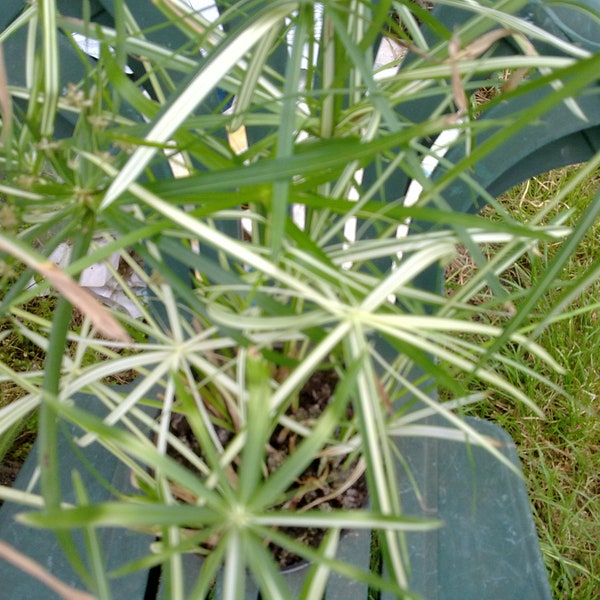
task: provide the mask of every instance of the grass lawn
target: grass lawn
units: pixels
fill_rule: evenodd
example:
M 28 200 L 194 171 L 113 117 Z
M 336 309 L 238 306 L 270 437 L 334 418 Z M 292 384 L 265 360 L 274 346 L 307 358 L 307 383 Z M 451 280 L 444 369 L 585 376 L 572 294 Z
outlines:
M 576 301 L 562 310 L 554 322 L 537 340 L 567 369 L 563 376 L 549 371 L 544 374 L 567 393 L 561 394 L 539 383 L 507 372 L 507 376 L 543 410 L 545 418 L 541 419 L 523 406 L 509 403 L 499 395 L 492 396 L 490 403 L 474 409 L 477 414 L 501 425 L 511 434 L 518 447 L 534 510 L 540 540 L 550 577 L 554 598 L 568 600 L 591 600 L 599 597 L 600 581 L 600 281 L 596 280 Z M 575 168 L 554 171 L 518 186 L 502 199 L 503 206 L 523 220 L 537 213 L 575 173 Z M 600 264 L 600 223 L 596 223 L 581 245 L 575 258 L 557 280 L 554 290 L 544 299 L 541 308 L 553 305 L 556 297 L 572 277 L 586 269 Z M 535 284 L 536 278 L 542 276 L 553 254 L 553 247 L 539 253 L 532 252 L 509 273 L 505 285 L 526 288 Z M 573 220 L 600 188 L 600 171 L 577 187 L 564 201 L 573 211 Z M 473 269 L 463 257 L 451 275 L 449 287 L 460 285 Z M 528 360 L 523 356 L 514 356 L 519 360 Z

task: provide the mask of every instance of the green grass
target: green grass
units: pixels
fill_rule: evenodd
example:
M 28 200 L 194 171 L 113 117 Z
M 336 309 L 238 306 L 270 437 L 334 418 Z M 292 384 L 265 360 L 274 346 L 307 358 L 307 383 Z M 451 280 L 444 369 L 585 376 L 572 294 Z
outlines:
M 11 369 L 19 373 L 42 372 L 46 355 L 45 351 L 29 338 L 15 328 L 9 317 L 5 315 L 0 320 L 0 361 Z M 35 440 L 38 421 L 37 417 L 38 411 L 34 411 L 27 419 L 14 425 L 11 429 L 0 436 L 0 482 L 9 480 L 12 473 L 26 458 Z M 35 333 L 44 333 L 44 327 L 35 321 L 36 317 L 43 320 L 51 320 L 56 304 L 56 297 L 52 295 L 42 295 L 31 300 L 21 308 L 21 321 Z M 22 397 L 26 392 L 13 381 L 0 381 L 0 409 Z M 134 377 L 134 372 L 123 372 L 108 379 L 117 383 L 126 383 Z M 81 329 L 82 315 L 76 311 L 71 321 L 71 327 L 75 333 Z M 81 364 L 93 364 L 99 358 L 89 349 Z M 10 279 L 2 285 L 6 290 L 10 285 Z M 121 354 L 126 355 L 131 351 L 124 349 Z M 0 299 L 4 296 L 0 288 Z
M 520 374 L 507 372 L 507 377 L 534 400 L 544 413 L 544 419 L 535 416 L 523 406 L 511 403 L 499 395 L 493 395 L 489 403 L 474 409 L 478 415 L 498 423 L 510 433 L 517 444 L 534 511 L 539 536 L 555 599 L 590 600 L 597 598 L 600 587 L 600 553 L 597 548 L 600 532 L 600 281 L 595 281 L 574 303 L 564 309 L 556 321 L 541 334 L 538 340 L 567 369 L 563 376 L 547 370 L 543 374 L 564 389 L 564 395 Z M 537 213 L 574 174 L 575 168 L 554 171 L 518 186 L 502 199 L 503 206 L 518 218 L 525 220 Z M 600 223 L 596 223 L 552 291 L 543 301 L 540 311 L 552 305 L 567 282 L 600 261 Z M 552 247 L 527 255 L 507 274 L 505 285 L 529 288 L 542 275 L 556 248 Z M 574 210 L 573 220 L 600 186 L 600 171 L 565 198 L 565 203 Z M 449 286 L 456 285 L 468 277 L 472 267 L 463 255 L 453 270 Z M 527 356 L 517 355 L 519 361 L 530 360 Z M 544 369 L 543 364 L 535 364 L 537 370 Z
M 9 322 L 8 317 L 4 317 L 0 322 L 0 361 L 15 371 L 24 373 L 42 369 L 45 357 L 44 351 L 28 338 L 15 330 Z M 37 411 L 27 419 L 14 425 L 11 429 L 0 436 L 0 481 L 11 481 L 13 473 L 26 457 L 35 439 L 37 424 Z M 55 302 L 52 297 L 42 296 L 31 300 L 25 308 L 30 313 L 47 319 L 51 316 Z M 15 383 L 11 381 L 0 381 L 0 409 L 23 396 L 25 392 Z

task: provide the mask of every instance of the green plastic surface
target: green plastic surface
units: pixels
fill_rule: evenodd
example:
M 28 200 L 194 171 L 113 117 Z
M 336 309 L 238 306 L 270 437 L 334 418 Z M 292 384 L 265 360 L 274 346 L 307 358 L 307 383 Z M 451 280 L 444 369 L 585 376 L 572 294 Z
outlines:
M 525 485 L 520 475 L 519 461 L 514 443 L 505 431 L 490 422 L 469 418 L 468 422 L 477 432 L 494 440 L 502 454 L 516 467 L 517 474 L 498 464 L 498 460 L 482 448 L 445 440 L 421 438 L 404 438 L 399 440 L 398 446 L 417 484 L 421 497 L 417 496 L 405 473 L 400 473 L 402 506 L 408 514 L 441 519 L 445 525 L 441 529 L 421 535 L 408 534 L 411 562 L 411 589 L 429 600 L 552 600 L 544 564 L 542 560 Z M 393 600 L 385 594 L 381 600 Z
M 93 444 L 84 449 L 76 447 L 72 440 L 82 433 L 74 426 L 64 423 L 59 433 L 60 486 L 64 502 L 76 503 L 72 477 L 74 471 L 80 475 L 89 497 L 94 501 L 115 499 L 115 495 L 100 482 L 100 477 L 116 490 L 125 493 L 134 493 L 130 480 L 130 470 L 113 455 L 99 444 Z M 6 501 L 0 509 L 0 538 L 37 562 L 66 584 L 76 588 L 85 589 L 80 578 L 65 557 L 55 535 L 50 531 L 28 528 L 15 520 L 15 516 L 29 509 Z M 109 573 L 123 565 L 123 561 L 130 561 L 147 555 L 152 537 L 135 532 L 103 527 L 98 533 Z M 0 597 L 8 600 L 59 599 L 59 597 L 38 581 L 7 562 L 0 561 Z M 147 580 L 147 572 L 139 571 L 114 580 L 115 598 L 143 599 Z M 37 467 L 36 444 L 20 472 L 14 487 L 23 490 Z M 106 413 L 102 404 L 89 395 L 79 394 L 74 399 L 77 405 L 100 417 Z M 83 536 L 78 532 L 73 535 L 82 551 L 80 556 L 85 557 Z M 124 393 L 128 386 L 121 386 Z
M 412 589 L 430 600 L 549 600 L 550 592 L 523 480 L 478 448 L 453 442 L 405 437 L 397 443 L 423 497 L 417 497 L 406 471 L 398 471 L 402 502 L 406 513 L 442 519 L 447 525 L 437 532 L 409 537 Z M 524 130 L 521 139 L 507 144 L 476 165 L 474 176 L 489 193 L 496 195 L 520 181 L 554 167 L 589 159 L 600 147 L 600 105 L 597 86 L 579 103 L 589 120 L 579 121 L 561 104 L 539 122 Z M 73 468 L 81 473 L 94 502 L 110 498 L 112 493 L 97 482 L 90 465 L 119 490 L 130 491 L 129 473 L 106 451 L 93 445 L 80 454 L 63 434 L 61 441 L 62 478 L 67 502 L 72 496 L 70 473 Z M 14 521 L 14 515 L 23 509 L 7 503 L 0 511 L 0 537 L 25 552 L 67 583 L 83 589 L 83 584 L 65 561 L 53 534 L 23 527 Z M 565 6 L 550 8 L 537 0 L 524 7 L 524 13 L 533 21 L 553 28 L 554 33 L 596 52 L 599 38 L 597 25 Z M 110 568 L 148 552 L 149 536 L 105 529 L 102 540 Z M 10 600 L 54 597 L 45 587 L 6 563 L 0 562 L 1 589 L 10 590 Z M 339 557 L 365 568 L 369 565 L 370 541 L 369 533 L 349 532 L 342 541 Z M 140 572 L 114 582 L 114 598 L 152 600 L 146 593 L 147 573 Z M 330 581 L 326 598 L 344 600 L 367 599 L 367 587 L 336 575 Z M 23 37 L 15 36 L 5 46 L 10 82 L 23 82 Z M 500 428 L 483 421 L 472 421 L 476 430 L 497 440 L 502 451 L 518 469 L 518 456 L 510 438 Z M 447 199 L 456 210 L 473 211 L 482 204 L 480 199 L 469 194 L 468 189 L 458 185 L 448 190 Z M 64 83 L 81 75 L 82 69 L 66 38 L 61 40 Z M 128 2 L 133 14 L 145 27 L 161 21 L 161 14 L 147 1 Z M 92 12 L 100 22 L 110 22 L 115 13 L 112 0 L 93 0 Z M 173 28 L 155 29 L 154 39 L 169 47 L 176 47 L 182 34 Z M 5 0 L 0 25 L 6 27 L 19 13 L 24 5 L 20 0 Z M 383 193 L 396 198 L 405 192 L 409 179 L 401 172 Z M 444 6 L 439 12 L 450 31 L 461 22 L 461 11 Z M 531 99 L 504 104 L 486 118 L 523 111 Z M 198 557 L 186 556 L 187 588 L 190 592 L 199 564 Z M 305 568 L 285 574 L 293 593 L 301 589 Z M 74 0 L 58 0 L 59 10 L 76 17 L 82 4 Z M 18 489 L 31 477 L 36 457 L 28 459 L 15 485 Z M 417 120 L 427 105 L 402 105 L 403 114 Z M 438 289 L 442 273 L 438 268 L 422 284 L 428 289 Z M 73 124 L 67 114 L 58 126 L 68 136 Z M 247 599 L 258 599 L 258 592 L 249 584 Z M 77 401 L 95 406 L 94 400 L 81 395 Z M 600 10 L 599 0 L 583 2 Z M 454 161 L 459 160 L 458 149 L 447 156 Z M 498 52 L 512 52 L 510 45 L 500 46 Z M 165 590 L 158 587 L 158 597 L 166 600 Z M 279 62 L 286 57 L 280 53 L 274 60 Z M 552 93 L 547 88 L 537 93 Z

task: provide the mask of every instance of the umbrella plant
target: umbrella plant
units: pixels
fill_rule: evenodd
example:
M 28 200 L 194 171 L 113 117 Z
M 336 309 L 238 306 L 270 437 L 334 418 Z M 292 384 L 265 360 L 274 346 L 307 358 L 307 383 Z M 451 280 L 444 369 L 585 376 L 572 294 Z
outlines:
M 523 324 L 552 279 L 529 291 L 507 289 L 502 275 L 524 254 L 568 236 L 577 241 L 595 214 L 571 231 L 563 226 L 564 216 L 516 223 L 478 184 L 471 167 L 562 103 L 574 120 L 585 118 L 577 97 L 598 75 L 598 57 L 517 15 L 524 2 L 486 3 L 439 2 L 469 11 L 455 32 L 417 2 L 223 2 L 219 11 L 181 0 L 81 2 L 41 0 L 24 6 L 0 35 L 5 51 L 0 73 L 3 289 L 1 311 L 6 324 L 46 353 L 43 368 L 22 373 L 2 364 L 0 376 L 21 386 L 24 396 L 0 411 L 0 429 L 7 432 L 29 412 L 38 410 L 39 493 L 32 495 L 0 488 L 0 494 L 41 508 L 22 517 L 27 524 L 55 529 L 69 557 L 78 562 L 70 531 L 78 527 L 90 532 L 89 588 L 102 599 L 111 593 L 94 530 L 106 525 L 138 529 L 157 538 L 145 557 L 123 569 L 161 564 L 169 571 L 170 598 L 183 597 L 178 577 L 185 551 L 205 555 L 194 597 L 207 595 L 222 568 L 224 598 L 240 598 L 248 569 L 266 597 L 289 597 L 270 548 L 275 546 L 314 564 L 304 597 L 318 597 L 329 574 L 334 572 L 400 595 L 409 586 L 403 534 L 440 526 L 436 520 L 415 520 L 403 512 L 398 493 L 396 436 L 439 436 L 480 445 L 506 463 L 502 453 L 460 418 L 461 407 L 487 396 L 470 388 L 494 390 L 539 411 L 522 390 L 502 376 L 503 364 L 546 382 L 527 361 L 515 362 L 514 349 L 561 369 Z M 57 431 L 64 420 L 77 423 L 79 446 L 104 445 L 130 468 L 135 492 L 115 490 L 110 502 L 95 503 L 75 477 L 78 505 L 65 506 L 58 481 Z M 387 575 L 365 571 L 334 558 L 342 530 L 373 529 Z M 479 273 L 459 294 L 446 298 L 437 280 L 460 246 L 473 256 Z M 134 315 L 76 282 L 83 272 L 102 264 Z M 494 220 L 451 206 L 445 192 L 458 182 L 472 195 L 498 206 Z M 511 118 L 486 118 L 500 103 L 518 99 L 548 83 L 556 89 Z M 333 503 L 349 488 L 348 481 L 369 491 L 364 507 Z M 53 313 L 40 316 L 27 309 L 29 300 L 41 294 L 57 295 Z M 501 73 L 507 75 L 489 102 L 477 105 L 473 95 Z M 69 247 L 68 261 L 61 269 L 47 260 L 58 247 Z M 92 394 L 104 416 L 76 401 L 80 393 Z M 302 391 L 318 395 L 325 384 L 329 391 L 315 410 Z M 303 530 L 326 531 L 313 546 L 297 533 Z M 131 373 L 129 385 L 114 385 L 115 376 Z M 429 424 L 429 416 L 441 414 L 443 426 Z M 570 297 L 588 282 L 572 282 Z M 571 243 L 555 265 L 574 251 Z M 504 43 L 517 51 L 495 52 Z M 552 317 L 540 314 L 540 328 Z M 376 53 L 388 44 L 394 53 Z

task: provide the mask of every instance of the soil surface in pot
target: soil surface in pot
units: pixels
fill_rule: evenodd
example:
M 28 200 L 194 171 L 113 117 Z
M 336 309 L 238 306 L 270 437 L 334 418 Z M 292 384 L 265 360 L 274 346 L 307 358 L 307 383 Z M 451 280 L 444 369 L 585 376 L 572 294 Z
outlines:
M 332 457 L 326 461 L 322 458 L 316 458 L 288 490 L 288 500 L 279 507 L 288 510 L 298 510 L 319 509 L 327 511 L 335 509 L 356 509 L 364 506 L 367 498 L 366 478 L 356 462 L 349 463 L 344 458 Z M 317 371 L 301 389 L 297 406 L 288 409 L 288 415 L 300 423 L 312 421 L 320 416 L 325 409 L 335 389 L 338 378 L 334 371 Z M 295 451 L 296 445 L 301 442 L 298 435 L 278 425 L 273 433 L 267 449 L 267 471 L 273 472 Z M 197 454 L 201 456 L 201 449 L 185 417 L 177 414 L 172 420 L 170 430 L 175 435 Z M 327 531 L 317 528 L 281 528 L 280 531 L 311 547 L 318 547 Z M 281 569 L 288 569 L 304 561 L 302 558 L 270 542 L 269 547 Z M 170 455 L 190 469 L 191 465 L 175 452 L 171 450 Z M 223 432 L 223 442 L 227 441 L 228 432 Z M 351 408 L 348 416 L 351 417 Z

